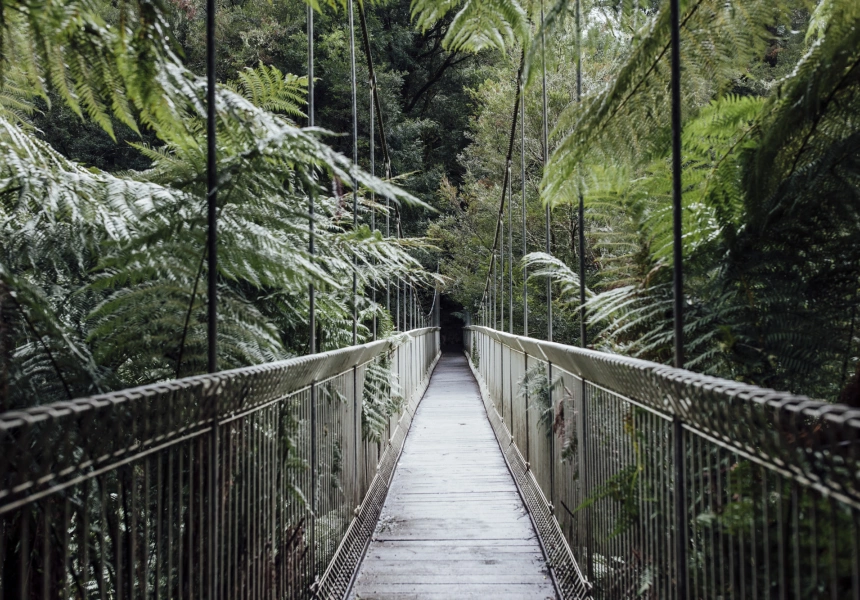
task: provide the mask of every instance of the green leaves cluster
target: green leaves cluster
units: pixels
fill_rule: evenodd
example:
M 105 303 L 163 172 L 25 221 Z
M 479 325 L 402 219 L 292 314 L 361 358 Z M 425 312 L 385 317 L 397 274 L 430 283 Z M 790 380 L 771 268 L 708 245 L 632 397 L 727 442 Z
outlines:
M 123 5 L 115 24 L 100 26 L 99 3 L 66 4 L 67 20 L 60 19 L 58 5 L 34 6 L 25 20 L 20 14 L 5 21 L 6 49 L 11 52 L 26 41 L 61 49 L 68 69 L 77 61 L 83 71 L 66 73 L 68 88 L 59 97 L 108 128 L 113 118 L 137 128 L 144 124 L 158 137 L 158 146 L 136 145 L 153 165 L 145 171 L 110 174 L 69 161 L 36 136 L 26 118 L 30 100 L 47 90 L 33 84 L 4 105 L 0 117 L 0 294 L 5 408 L 19 407 L 202 372 L 206 363 L 206 188 L 205 81 L 184 68 L 169 51 L 158 4 Z M 424 280 L 427 276 L 408 250 L 419 242 L 384 238 L 365 224 L 353 229 L 352 203 L 343 197 L 353 179 L 361 187 L 360 221 L 366 221 L 370 209 L 384 215 L 385 207 L 366 199 L 372 193 L 393 203 L 421 203 L 404 191 L 361 170 L 325 143 L 331 134 L 319 129 L 301 129 L 291 119 L 302 115 L 306 81 L 262 65 L 217 89 L 219 368 L 231 368 L 286 357 L 307 349 L 308 285 L 317 287 L 317 314 L 323 350 L 351 343 L 351 336 L 327 335 L 352 319 L 352 272 L 357 272 L 359 289 L 383 289 L 388 279 Z M 375 316 L 383 336 L 390 321 L 368 294 L 359 296 L 360 338 L 367 338 Z M 26 66 L 28 77 L 41 72 L 55 90 L 60 71 L 39 62 Z M 309 201 L 315 202 L 315 256 L 309 255 Z M 83 45 L 63 46 L 70 30 Z M 136 23 L 137 29 L 122 29 L 125 21 Z M 3 73 L 12 81 L 20 71 Z
M 778 15 L 743 13 L 723 47 L 712 34 L 700 41 L 696 33 L 716 18 L 704 3 L 688 6 L 682 40 L 686 93 L 683 150 L 686 309 L 685 340 L 689 368 L 836 399 L 848 376 L 847 366 L 856 360 L 854 314 L 860 277 L 860 248 L 855 240 L 860 220 L 856 209 L 858 84 L 857 24 L 860 18 L 855 2 L 822 2 L 810 18 L 805 53 L 787 75 L 772 82 L 772 93 L 762 97 L 721 92 L 725 89 L 743 89 L 744 63 L 760 52 L 752 34 L 777 21 Z M 606 347 L 631 354 L 668 361 L 671 342 L 671 181 L 663 97 L 643 89 L 652 79 L 642 79 L 620 97 L 625 109 L 603 123 L 597 116 L 618 99 L 619 83 L 570 112 L 579 115 L 557 149 L 544 177 L 546 199 L 561 202 L 572 186 L 584 193 L 594 223 L 592 241 L 633 269 L 624 274 L 599 272 L 595 283 L 604 290 L 589 301 L 589 315 Z M 713 48 L 720 57 L 734 47 L 744 61 L 709 70 L 697 48 Z M 706 89 L 699 79 L 710 81 L 711 92 L 700 103 L 690 89 Z M 633 51 L 621 71 L 641 61 Z M 629 249 L 617 255 L 619 232 Z M 800 34 L 784 33 L 800 46 Z M 617 223 L 607 231 L 599 225 L 613 221 Z M 576 168 L 588 174 L 577 180 Z M 572 283 L 571 272 L 559 278 Z M 706 16 L 698 29 L 691 25 Z M 833 20 L 823 25 L 823 13 Z
M 858 360 L 857 305 L 860 274 L 858 195 L 859 9 L 856 2 L 842 0 L 723 3 L 709 0 L 681 1 L 685 319 L 685 346 L 688 368 L 769 386 L 852 402 L 850 382 Z M 532 62 L 526 97 L 525 181 L 527 261 L 529 281 L 524 284 L 521 267 L 514 272 L 514 331 L 521 331 L 522 285 L 529 287 L 530 335 L 545 333 L 544 278 L 554 279 L 555 340 L 578 343 L 579 290 L 576 206 L 581 193 L 585 203 L 588 341 L 594 347 L 663 362 L 672 360 L 672 232 L 669 98 L 670 40 L 668 2 L 581 2 L 579 31 L 575 17 L 577 3 L 562 0 L 546 5 L 548 106 L 551 131 L 547 169 L 542 169 L 540 82 L 533 77 L 542 54 L 533 37 L 505 45 L 510 64 L 498 67 L 499 79 L 475 90 L 483 110 L 471 129 L 473 143 L 461 159 L 469 170 L 463 185 L 452 191 L 443 186 L 439 192 L 461 206 L 462 215 L 434 231 L 443 241 L 456 293 L 465 306 L 477 307 L 487 272 L 469 265 L 488 264 L 503 172 L 504 132 L 509 125 L 515 57 L 524 46 Z M 514 259 L 521 259 L 519 168 L 514 159 Z M 533 252 L 545 246 L 541 203 L 552 206 L 551 255 Z M 582 59 L 583 102 L 576 102 L 576 64 Z

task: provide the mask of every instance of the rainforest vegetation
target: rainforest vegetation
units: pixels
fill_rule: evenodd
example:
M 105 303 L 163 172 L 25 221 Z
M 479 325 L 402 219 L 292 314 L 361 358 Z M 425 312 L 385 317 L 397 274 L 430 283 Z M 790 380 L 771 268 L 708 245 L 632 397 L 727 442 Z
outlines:
M 521 334 L 523 267 L 528 265 L 529 336 L 547 335 L 546 276 L 552 277 L 554 340 L 579 344 L 578 201 L 584 198 L 588 347 L 664 362 L 671 361 L 672 261 L 668 3 L 657 0 L 557 0 L 546 3 L 543 30 L 539 3 L 513 0 L 390 0 L 364 6 L 394 178 L 383 181 L 379 158 L 371 174 L 368 67 L 360 37 L 357 46 L 359 170 L 352 167 L 348 21 L 342 3 L 315 5 L 315 128 L 306 127 L 307 53 L 306 4 L 292 0 L 226 0 L 217 2 L 220 366 L 227 369 L 308 352 L 308 285 L 316 285 L 321 350 L 351 344 L 353 259 L 359 266 L 361 341 L 394 328 L 383 299 L 386 282 L 403 278 L 423 288 L 428 309 L 437 267 L 446 293 L 475 316 L 482 300 L 499 208 L 519 80 L 525 91 L 524 143 L 517 127 L 511 171 L 514 319 L 506 308 L 504 328 Z M 206 266 L 205 3 L 199 0 L 49 0 L 2 3 L 2 92 L 0 96 L 0 355 L 4 408 L 17 408 L 200 373 L 206 368 Z M 684 0 L 681 5 L 685 300 L 687 368 L 836 401 L 858 403 L 858 295 L 860 284 L 860 6 L 855 0 Z M 308 198 L 316 203 L 317 256 L 308 254 Z M 354 177 L 360 186 L 359 227 L 353 229 L 349 185 Z M 405 237 L 384 235 L 385 198 Z M 542 77 L 546 72 L 548 151 L 543 150 Z M 551 206 L 550 254 L 545 253 L 544 205 Z M 577 65 L 581 67 L 581 101 L 577 92 Z M 520 221 L 525 198 L 525 241 Z

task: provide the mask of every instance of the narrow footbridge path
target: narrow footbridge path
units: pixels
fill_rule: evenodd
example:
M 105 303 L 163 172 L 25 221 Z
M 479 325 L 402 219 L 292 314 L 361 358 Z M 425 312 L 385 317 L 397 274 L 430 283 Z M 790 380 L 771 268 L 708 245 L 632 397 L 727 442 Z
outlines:
M 853 407 L 821 402 L 639 360 L 518 336 L 481 326 L 466 327 L 462 355 L 440 355 L 441 329 L 429 326 L 347 348 L 0 414 L 0 599 L 95 598 L 147 600 L 548 599 L 581 600 L 860 599 L 860 413 Z
M 476 382 L 463 355 L 443 355 L 430 380 L 429 386 L 415 416 L 377 527 L 356 579 L 351 598 L 487 598 L 536 599 L 557 598 L 541 546 L 489 422 Z

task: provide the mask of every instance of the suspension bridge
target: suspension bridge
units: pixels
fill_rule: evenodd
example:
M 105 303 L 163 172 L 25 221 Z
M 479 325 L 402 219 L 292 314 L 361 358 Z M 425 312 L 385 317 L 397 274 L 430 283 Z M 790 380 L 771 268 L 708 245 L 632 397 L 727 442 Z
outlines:
M 510 334 L 484 326 L 466 326 L 462 353 L 440 353 L 440 329 L 432 323 L 387 339 L 270 364 L 200 376 L 0 415 L 0 598 L 803 598 L 856 598 L 860 592 L 860 495 L 857 485 L 860 414 L 855 410 L 643 361 Z M 368 405 L 391 402 L 396 408 L 376 438 L 364 425 Z
M 482 302 L 462 332 L 462 347 L 455 353 L 441 353 L 438 289 L 428 314 L 409 283 L 386 285 L 386 302 L 399 332 L 387 338 L 358 343 L 358 303 L 353 307 L 352 346 L 317 354 L 314 289 L 310 287 L 310 355 L 226 372 L 217 369 L 217 187 L 214 98 L 215 80 L 215 0 L 207 0 L 209 265 L 209 374 L 0 414 L 0 599 L 114 599 L 437 598 L 860 599 L 860 411 L 683 370 L 683 290 L 681 244 L 679 1 L 672 0 L 672 116 L 674 225 L 675 363 L 673 367 L 586 349 L 585 313 L 578 347 L 552 342 L 552 288 L 547 281 L 548 341 L 528 337 L 528 297 L 524 295 L 523 336 L 513 334 L 513 153 L 519 117 L 521 139 L 525 120 L 520 65 L 496 229 Z M 371 171 L 375 171 L 375 138 L 379 136 L 386 178 L 393 175 L 362 6 L 358 6 L 371 92 Z M 348 0 L 354 163 L 358 163 L 354 8 Z M 309 124 L 313 126 L 313 11 L 308 7 Z M 579 197 L 580 299 L 585 298 L 583 202 Z M 399 214 L 385 211 L 385 235 L 401 231 Z M 545 72 L 543 88 L 543 160 L 548 154 Z M 313 256 L 314 205 L 309 203 L 310 252 Z M 551 213 L 547 207 L 547 252 Z

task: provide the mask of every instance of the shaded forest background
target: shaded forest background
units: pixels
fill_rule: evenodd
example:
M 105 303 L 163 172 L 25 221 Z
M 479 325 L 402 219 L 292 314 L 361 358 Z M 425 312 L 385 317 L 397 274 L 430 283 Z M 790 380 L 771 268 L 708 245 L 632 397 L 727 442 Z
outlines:
M 365 6 L 396 190 L 370 178 L 363 180 L 359 231 L 352 231 L 342 158 L 352 153 L 348 22 L 342 6 L 325 4 L 316 15 L 316 125 L 336 135 L 310 132 L 303 154 L 286 155 L 299 146 L 279 142 L 284 162 L 252 157 L 224 183 L 242 218 L 226 226 L 223 284 L 226 299 L 223 365 L 228 368 L 307 352 L 307 284 L 319 285 L 323 349 L 345 345 L 351 310 L 346 276 L 354 247 L 362 248 L 362 286 L 377 290 L 376 301 L 361 298 L 361 339 L 369 339 L 375 317 L 381 336 L 393 328 L 381 297 L 384 282 L 400 277 L 421 285 L 425 310 L 432 299 L 431 273 L 440 270 L 446 293 L 475 315 L 479 309 L 492 247 L 521 54 L 528 54 L 524 144 L 517 137 L 512 165 L 514 310 L 499 327 L 522 333 L 522 285 L 529 288 L 529 336 L 546 336 L 545 277 L 553 278 L 554 341 L 578 345 L 578 197 L 585 199 L 588 347 L 664 362 L 671 361 L 670 187 L 665 10 L 662 2 L 582 2 L 578 36 L 574 2 L 552 3 L 546 43 L 549 149 L 542 145 L 540 58 L 534 49 L 539 5 L 521 4 L 520 20 L 497 39 L 480 35 L 481 16 L 466 43 L 451 44 L 453 10 L 425 18 L 434 3 L 397 1 Z M 751 2 L 741 11 L 714 1 L 702 0 L 684 5 L 684 157 L 688 368 L 693 370 L 860 406 L 857 311 L 860 276 L 860 168 L 858 7 L 848 0 Z M 201 372 L 205 361 L 205 294 L 197 286 L 203 271 L 199 217 L 202 129 L 192 107 L 168 119 L 139 111 L 129 120 L 117 108 L 79 110 L 49 78 L 43 94 L 23 91 L 5 104 L 11 122 L 90 174 L 150 183 L 172 198 L 143 211 L 116 209 L 134 223 L 124 232 L 107 231 L 99 211 L 40 206 L 39 194 L 20 202 L 20 173 L 8 175 L 4 189 L 3 350 L 6 407 L 23 406 Z M 225 160 L 244 155 L 262 131 L 293 135 L 305 124 L 302 77 L 307 71 L 306 7 L 303 3 L 248 0 L 217 3 L 217 76 L 226 89 L 221 128 Z M 204 3 L 198 0 L 177 0 L 164 4 L 166 44 L 193 81 L 205 72 Z M 359 165 L 369 171 L 370 91 L 360 32 L 357 41 Z M 400 198 L 404 240 L 384 240 L 369 229 L 372 210 L 380 227 L 384 209 L 369 192 Z M 305 212 L 308 193 L 320 201 L 323 266 L 307 262 Z M 551 256 L 544 255 L 544 203 L 552 205 Z M 95 2 L 104 20 L 118 22 L 125 5 Z M 290 170 L 313 154 L 322 158 L 307 171 L 310 188 Z M 486 3 L 495 27 L 507 18 L 498 1 Z M 577 101 L 577 63 L 581 58 L 583 102 Z M 113 202 L 110 191 L 87 202 Z M 525 195 L 526 240 L 520 227 Z M 241 96 L 257 108 L 238 107 Z

